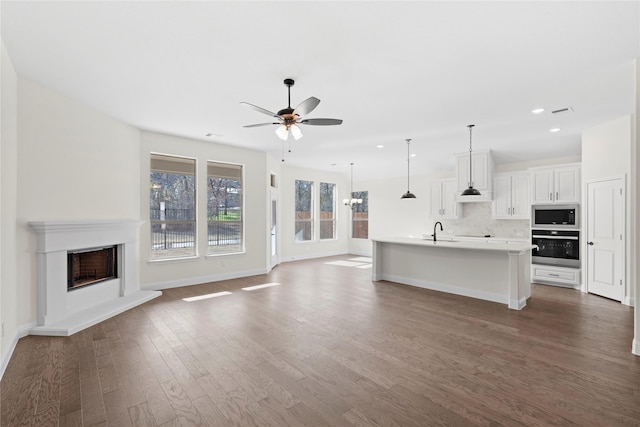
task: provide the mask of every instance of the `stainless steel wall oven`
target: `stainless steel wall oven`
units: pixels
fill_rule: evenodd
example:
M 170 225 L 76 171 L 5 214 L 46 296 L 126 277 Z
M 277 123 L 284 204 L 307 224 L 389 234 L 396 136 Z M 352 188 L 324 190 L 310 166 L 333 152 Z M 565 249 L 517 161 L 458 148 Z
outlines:
M 557 229 L 532 229 L 532 244 L 539 248 L 532 250 L 532 264 L 552 265 L 576 268 L 580 268 L 580 234 L 579 230 Z

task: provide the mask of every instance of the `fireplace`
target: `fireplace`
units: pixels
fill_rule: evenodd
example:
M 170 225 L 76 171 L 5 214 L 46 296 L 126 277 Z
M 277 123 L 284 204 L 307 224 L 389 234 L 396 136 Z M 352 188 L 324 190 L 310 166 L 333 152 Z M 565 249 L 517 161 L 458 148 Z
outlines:
M 35 252 L 37 264 L 37 326 L 30 329 L 29 334 L 36 335 L 68 336 L 161 295 L 161 291 L 141 290 L 138 275 L 139 260 L 137 246 L 137 230 L 143 221 L 131 220 L 108 220 L 82 221 L 34 221 L 28 223 L 36 232 Z
M 104 248 L 95 248 L 76 251 L 67 251 L 67 290 L 71 291 L 107 280 L 118 278 L 117 261 L 117 245 Z

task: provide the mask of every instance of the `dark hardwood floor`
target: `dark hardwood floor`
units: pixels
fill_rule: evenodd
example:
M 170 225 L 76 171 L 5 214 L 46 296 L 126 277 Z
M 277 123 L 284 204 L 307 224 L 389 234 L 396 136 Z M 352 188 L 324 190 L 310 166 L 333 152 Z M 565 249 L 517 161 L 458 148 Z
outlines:
M 534 284 L 532 297 L 523 311 L 513 311 L 503 305 L 385 282 L 371 282 L 371 269 L 325 263 L 356 258 L 347 256 L 284 263 L 267 275 L 166 290 L 163 296 L 67 338 L 30 336 L 20 340 L 0 384 L 1 426 L 481 426 L 640 426 L 640 358 L 630 353 L 633 330 L 633 309 L 609 300 L 567 289 Z M 182 298 L 225 291 L 232 294 L 185 303 Z M 279 285 L 249 292 L 240 288 L 273 282 Z

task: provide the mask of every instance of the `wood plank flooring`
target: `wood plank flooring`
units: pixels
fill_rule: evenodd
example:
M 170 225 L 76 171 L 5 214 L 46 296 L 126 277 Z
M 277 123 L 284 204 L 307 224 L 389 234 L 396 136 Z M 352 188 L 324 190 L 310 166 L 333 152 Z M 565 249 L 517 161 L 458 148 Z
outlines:
M 67 338 L 30 336 L 20 340 L 0 384 L 0 425 L 5 426 L 393 426 L 640 426 L 640 358 L 630 353 L 633 330 L 633 309 L 609 300 L 567 289 L 534 284 L 532 297 L 523 311 L 513 311 L 503 305 L 386 282 L 371 282 L 371 269 L 325 264 L 355 258 L 346 256 L 284 263 L 266 275 L 166 290 L 163 296 Z M 227 291 L 232 294 L 186 303 L 182 298 Z M 249 291 L 240 288 L 274 282 L 280 285 Z

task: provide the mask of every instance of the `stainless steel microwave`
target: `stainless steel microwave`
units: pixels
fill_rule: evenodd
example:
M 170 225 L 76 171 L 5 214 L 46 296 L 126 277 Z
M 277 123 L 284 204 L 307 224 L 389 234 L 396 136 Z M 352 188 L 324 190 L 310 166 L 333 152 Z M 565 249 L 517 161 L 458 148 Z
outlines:
M 568 204 L 566 205 L 532 205 L 532 227 L 537 228 L 545 228 L 549 229 L 560 228 L 564 229 L 568 228 L 575 229 L 579 229 L 580 221 L 580 216 L 579 205 L 575 204 Z

